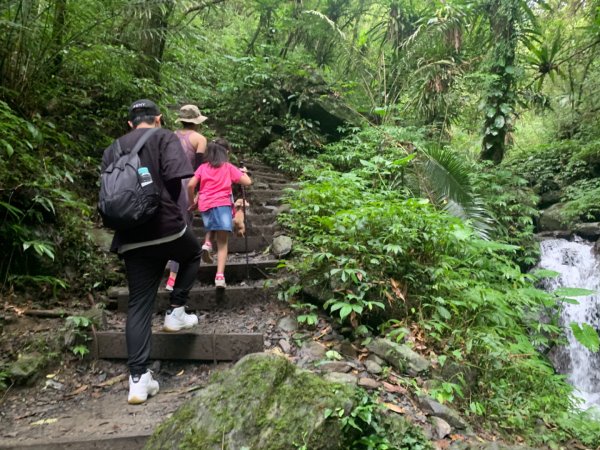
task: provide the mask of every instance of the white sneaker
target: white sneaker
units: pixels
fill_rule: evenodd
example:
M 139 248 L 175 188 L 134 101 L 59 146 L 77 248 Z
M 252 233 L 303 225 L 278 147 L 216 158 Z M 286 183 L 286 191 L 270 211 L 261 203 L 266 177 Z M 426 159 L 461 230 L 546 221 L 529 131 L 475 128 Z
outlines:
M 204 243 L 201 248 L 201 258 L 203 262 L 207 264 L 211 264 L 213 263 L 212 254 L 213 251 L 212 246 L 210 243 Z
M 169 332 L 174 332 L 178 331 L 182 329 L 190 328 L 198 324 L 198 317 L 194 314 L 189 314 L 185 312 L 185 306 L 180 306 L 182 307 L 177 307 L 170 310 L 165 314 L 165 320 L 163 330 Z
M 159 384 L 152 376 L 152 372 L 149 370 L 141 376 L 137 375 L 133 378 L 130 374 L 129 381 L 129 385 L 128 404 L 140 404 L 145 402 L 147 398 L 156 395 L 159 391 Z

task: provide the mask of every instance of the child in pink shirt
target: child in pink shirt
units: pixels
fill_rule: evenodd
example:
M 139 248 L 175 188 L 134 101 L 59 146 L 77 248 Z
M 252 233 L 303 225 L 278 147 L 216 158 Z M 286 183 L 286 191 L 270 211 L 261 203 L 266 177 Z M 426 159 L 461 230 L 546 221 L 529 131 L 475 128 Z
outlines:
M 203 253 L 211 251 L 212 247 L 210 240 L 213 234 L 216 235 L 217 247 L 217 270 L 215 278 L 215 285 L 219 288 L 226 288 L 224 272 L 228 251 L 228 237 L 233 228 L 232 213 L 232 184 L 236 183 L 246 186 L 251 185 L 251 180 L 245 172 L 245 168 L 239 169 L 228 162 L 228 150 L 229 144 L 223 139 L 219 143 L 212 141 L 207 146 L 204 158 L 204 163 L 198 167 L 188 184 L 188 190 L 190 202 L 189 210 L 192 211 L 198 208 L 202 216 L 204 227 L 207 232 L 202 249 Z M 194 191 L 199 182 L 200 184 L 197 205 L 194 201 Z

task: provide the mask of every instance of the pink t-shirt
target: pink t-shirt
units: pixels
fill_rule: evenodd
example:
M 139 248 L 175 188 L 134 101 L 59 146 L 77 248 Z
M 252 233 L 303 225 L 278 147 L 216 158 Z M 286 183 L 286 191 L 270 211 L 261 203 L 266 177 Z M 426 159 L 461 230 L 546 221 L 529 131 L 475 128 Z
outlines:
M 217 168 L 213 167 L 208 163 L 201 164 L 196 170 L 194 175 L 200 182 L 198 201 L 198 209 L 203 212 L 215 207 L 222 206 L 230 206 L 232 203 L 231 197 L 232 193 L 232 184 L 238 182 L 243 174 L 240 170 L 228 162 Z

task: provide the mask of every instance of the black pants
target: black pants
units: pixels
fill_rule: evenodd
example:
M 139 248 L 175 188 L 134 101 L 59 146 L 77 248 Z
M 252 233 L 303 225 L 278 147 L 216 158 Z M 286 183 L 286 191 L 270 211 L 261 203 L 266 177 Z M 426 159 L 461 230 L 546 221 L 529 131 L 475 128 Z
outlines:
M 181 264 L 174 288 L 171 294 L 170 300 L 172 305 L 183 306 L 187 301 L 189 293 L 197 276 L 201 253 L 201 247 L 189 226 L 184 235 L 173 241 L 163 244 L 145 247 L 128 251 L 123 254 L 126 270 L 129 290 L 128 313 L 126 325 L 126 337 L 128 356 L 128 366 L 132 375 L 145 373 L 151 349 L 151 329 L 155 298 L 168 260 L 176 260 Z

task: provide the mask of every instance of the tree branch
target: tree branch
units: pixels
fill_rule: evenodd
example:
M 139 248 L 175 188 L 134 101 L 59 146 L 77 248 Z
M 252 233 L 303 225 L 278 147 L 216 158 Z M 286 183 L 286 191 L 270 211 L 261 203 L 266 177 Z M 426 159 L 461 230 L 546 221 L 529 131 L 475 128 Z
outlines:
M 185 15 L 187 15 L 193 12 L 202 10 L 203 9 L 225 2 L 227 0 L 212 0 L 212 1 L 205 3 L 200 4 L 189 8 L 186 10 Z

